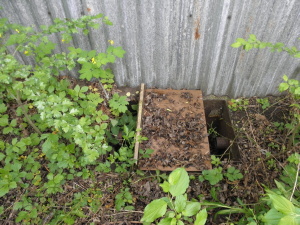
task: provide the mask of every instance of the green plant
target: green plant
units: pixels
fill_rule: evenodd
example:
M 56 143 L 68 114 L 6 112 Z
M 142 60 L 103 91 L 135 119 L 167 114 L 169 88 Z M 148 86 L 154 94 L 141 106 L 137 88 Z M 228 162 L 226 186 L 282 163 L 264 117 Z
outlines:
M 300 58 L 300 51 L 295 47 L 287 48 L 284 44 L 279 42 L 274 44 L 269 42 L 262 42 L 257 39 L 257 38 L 254 34 L 250 34 L 248 40 L 246 40 L 242 38 L 237 38 L 235 43 L 232 44 L 231 47 L 236 48 L 243 47 L 244 50 L 248 51 L 252 49 L 253 48 L 257 48 L 262 49 L 268 47 L 269 49 L 270 47 L 272 52 L 276 51 L 278 52 L 282 52 L 282 51 L 286 52 L 291 55 L 291 56 L 296 58 Z
M 298 188 L 300 183 L 299 178 L 300 160 L 300 156 L 298 153 L 294 153 L 287 159 L 288 163 L 283 169 L 282 175 L 280 176 L 279 181 L 275 180 L 275 182 L 277 187 L 271 190 L 265 187 L 267 194 L 263 197 L 255 204 L 251 208 L 251 205 L 245 205 L 240 199 L 236 199 L 240 206 L 236 207 L 229 206 L 216 202 L 207 202 L 205 201 L 201 204 L 214 208 L 225 208 L 218 211 L 215 215 L 215 217 L 219 215 L 224 215 L 236 213 L 245 214 L 240 220 L 238 224 L 249 224 L 253 225 L 260 224 L 261 221 L 265 224 L 299 224 L 300 218 L 299 216 L 300 212 L 299 205 L 300 207 L 300 193 Z
M 166 173 L 162 173 L 160 170 L 156 170 L 155 173 L 155 177 L 159 184 L 160 183 L 161 183 L 168 179 L 168 177 Z
M 290 224 L 300 224 L 300 208 L 295 206 L 293 203 L 284 197 L 270 191 L 267 191 L 267 196 L 270 201 L 271 205 L 271 209 L 266 213 L 262 219 L 262 221 L 266 224 L 277 224 L 281 225 Z
M 117 211 L 119 211 L 124 208 L 126 210 L 132 210 L 135 208 L 132 206 L 126 204 L 133 204 L 133 199 L 132 195 L 129 190 L 129 188 L 124 188 L 116 195 L 115 200 L 115 207 Z
M 213 127 L 213 123 L 211 124 L 209 124 L 208 134 L 214 138 L 220 136 L 220 135 L 217 131 L 215 127 Z
M 209 181 L 210 184 L 213 185 L 217 184 L 219 182 L 223 179 L 222 167 L 216 167 L 216 168 L 208 170 L 204 170 L 202 171 L 202 175 L 199 176 L 199 179 L 202 183 L 205 180 Z
M 240 172 L 240 170 L 239 170 L 234 167 L 230 167 L 228 168 L 226 173 L 223 172 L 223 168 L 219 165 L 221 165 L 221 161 L 220 158 L 219 158 L 214 155 L 212 155 L 211 158 L 211 163 L 217 167 L 209 170 L 203 170 L 201 175 L 197 178 L 202 182 L 206 180 L 209 181 L 210 185 L 214 185 L 218 183 L 222 180 L 224 176 L 228 178 L 228 180 L 232 181 L 239 180 L 243 178 L 243 176 Z
M 229 181 L 233 181 L 242 179 L 243 177 L 243 176 L 240 172 L 240 170 L 239 170 L 234 167 L 229 167 L 227 170 L 227 172 L 223 174 L 228 178 Z
M 220 158 L 215 156 L 216 155 L 211 155 L 211 164 L 217 166 L 221 165 L 221 162 Z
M 164 181 L 164 183 L 160 185 L 165 193 L 168 193 L 168 197 L 163 198 L 154 200 L 148 204 L 144 210 L 144 214 L 141 220 L 144 224 L 149 224 L 153 222 L 158 218 L 162 218 L 158 224 L 177 224 L 182 225 L 185 223 L 182 221 L 189 221 L 196 225 L 205 224 L 207 217 L 207 213 L 205 208 L 201 210 L 201 203 L 193 201 L 188 201 L 186 191 L 189 185 L 189 177 L 187 173 L 184 168 L 178 168 L 171 173 L 168 178 L 168 181 Z M 195 219 L 190 220 L 193 216 Z M 169 208 L 169 210 L 166 209 Z
M 287 75 L 284 75 L 283 78 L 284 82 L 279 85 L 279 91 L 282 92 L 287 91 L 289 94 L 293 103 L 290 106 L 294 108 L 292 114 L 293 118 L 290 124 L 286 124 L 286 128 L 289 129 L 289 133 L 290 137 L 287 149 L 290 149 L 292 145 L 298 144 L 300 137 L 299 133 L 300 131 L 300 106 L 299 102 L 300 98 L 300 81 L 293 79 L 289 79 Z M 248 40 L 241 38 L 236 39 L 236 42 L 230 45 L 235 48 L 243 47 L 247 52 L 253 48 L 259 48 L 259 49 L 268 47 L 273 51 L 282 52 L 282 51 L 286 52 L 295 58 L 300 58 L 300 51 L 295 47 L 288 48 L 284 44 L 279 42 L 274 44 L 269 42 L 262 42 L 258 40 L 254 34 L 251 34 Z
M 285 123 L 285 127 L 288 131 L 288 135 L 290 135 L 289 140 L 289 142 L 287 148 L 290 150 L 291 146 L 295 145 L 300 142 L 300 101 L 299 103 L 300 97 L 300 83 L 298 80 L 290 79 L 285 75 L 283 77 L 284 82 L 282 82 L 279 86 L 279 91 L 281 92 L 288 91 L 292 101 L 291 107 L 293 107 L 292 114 L 292 119 L 290 123 Z
M 244 99 L 240 98 L 241 99 L 231 99 L 228 103 L 229 110 L 230 108 L 232 111 L 245 110 L 248 105 L 249 105 L 249 101 L 248 99 Z
M 84 16 L 76 20 L 66 19 L 55 19 L 53 25 L 43 26 L 36 30 L 32 27 L 26 27 L 16 24 L 10 24 L 6 18 L 0 18 L 0 158 L 1 166 L 0 173 L 0 196 L 13 196 L 8 193 L 18 187 L 18 193 L 24 193 L 22 202 L 33 202 L 44 207 L 37 207 L 32 203 L 33 207 L 29 209 L 22 206 L 16 208 L 15 218 L 17 223 L 28 224 L 35 224 L 44 223 L 40 217 L 41 214 L 49 214 L 49 221 L 52 217 L 52 224 L 61 223 L 73 224 L 77 217 L 82 217 L 82 212 L 76 206 L 76 199 L 68 206 L 77 208 L 71 213 L 54 209 L 55 202 L 50 196 L 59 192 L 65 193 L 65 183 L 75 178 L 85 179 L 93 177 L 94 171 L 103 172 L 110 172 L 113 167 L 116 172 L 125 173 L 135 162 L 132 158 L 135 141 L 144 141 L 144 137 L 135 138 L 136 117 L 129 111 L 126 97 L 113 94 L 111 90 L 114 79 L 114 75 L 107 65 L 124 56 L 125 52 L 121 47 L 113 46 L 112 40 L 105 52 L 88 51 L 70 46 L 66 52 L 57 53 L 56 47 L 57 43 L 53 43 L 49 37 L 54 34 L 60 39 L 63 45 L 70 42 L 74 33 L 88 34 L 91 28 L 98 28 L 100 20 L 106 25 L 113 25 L 102 13 L 94 16 Z M 93 78 L 96 86 L 75 84 L 68 77 L 59 75 L 78 68 L 79 78 L 89 81 Z M 34 61 L 31 66 L 18 61 L 17 52 L 26 61 Z M 95 210 L 99 205 L 88 201 L 89 206 Z M 33 197 L 28 196 L 26 192 L 30 192 Z M 150 154 L 148 149 L 144 155 Z M 4 218 L 0 213 L 0 221 Z M 131 199 L 126 199 L 127 204 Z
M 266 98 L 258 99 L 260 98 L 256 99 L 257 103 L 261 104 L 262 105 L 262 109 L 265 109 L 269 107 L 270 105 L 268 98 Z

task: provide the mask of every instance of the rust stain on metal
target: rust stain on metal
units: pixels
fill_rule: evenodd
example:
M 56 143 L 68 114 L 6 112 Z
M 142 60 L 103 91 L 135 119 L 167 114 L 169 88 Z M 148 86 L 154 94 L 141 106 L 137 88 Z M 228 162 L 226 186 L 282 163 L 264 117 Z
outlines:
M 196 25 L 195 28 L 194 36 L 195 40 L 198 40 L 201 36 L 199 31 L 200 25 L 200 19 L 197 19 L 196 23 L 194 24 Z

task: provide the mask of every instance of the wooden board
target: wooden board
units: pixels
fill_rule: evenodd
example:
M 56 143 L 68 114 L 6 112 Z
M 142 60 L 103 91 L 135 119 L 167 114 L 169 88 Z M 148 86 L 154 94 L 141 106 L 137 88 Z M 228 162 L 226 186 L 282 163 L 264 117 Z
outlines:
M 211 168 L 209 144 L 205 117 L 202 93 L 200 90 L 174 90 L 146 89 L 142 86 L 140 95 L 138 122 L 138 128 L 143 129 L 138 135 L 146 136 L 149 140 L 141 143 L 137 143 L 135 147 L 135 157 L 138 161 L 138 165 L 141 170 L 154 170 L 171 171 L 179 167 L 185 167 L 187 171 L 198 171 Z M 144 159 L 138 156 L 139 149 L 153 149 L 154 151 L 149 159 Z

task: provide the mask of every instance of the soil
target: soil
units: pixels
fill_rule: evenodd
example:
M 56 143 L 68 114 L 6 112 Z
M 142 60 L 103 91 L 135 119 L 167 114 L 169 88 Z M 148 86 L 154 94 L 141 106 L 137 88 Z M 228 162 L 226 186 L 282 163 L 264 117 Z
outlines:
M 146 89 L 144 105 L 142 112 L 142 135 L 149 139 L 141 143 L 140 149 L 153 149 L 154 151 L 150 158 L 143 159 L 139 159 L 139 168 L 143 170 L 152 170 L 171 171 L 179 167 L 185 167 L 187 171 L 198 171 L 211 168 L 210 159 L 210 154 L 206 124 L 202 95 L 201 91 L 179 90 L 168 90 Z
M 187 193 L 189 199 L 195 199 L 200 202 L 205 201 L 219 202 L 231 206 L 239 206 L 236 199 L 248 206 L 252 206 L 257 203 L 264 193 L 264 185 L 270 188 L 275 187 L 274 180 L 279 176 L 288 156 L 294 152 L 300 152 L 299 145 L 283 152 L 280 146 L 288 146 L 288 134 L 274 126 L 274 122 L 289 122 L 290 116 L 290 102 L 288 98 L 284 97 L 268 97 L 271 106 L 266 109 L 262 109 L 261 105 L 256 102 L 257 97 L 249 98 L 250 105 L 245 106 L 245 110 L 231 111 L 232 125 L 236 135 L 235 142 L 240 151 L 240 162 L 233 161 L 229 158 L 222 159 L 221 164 L 224 170 L 232 166 L 236 167 L 244 175 L 243 179 L 234 182 L 224 179 L 212 187 L 207 181 L 201 182 L 197 179 L 201 172 L 189 173 L 196 178 L 191 180 Z M 101 191 L 101 195 L 90 195 L 91 202 L 81 207 L 78 202 L 78 210 L 84 213 L 84 217 L 76 217 L 75 224 L 98 224 L 105 225 L 116 224 L 120 225 L 139 224 L 145 208 L 151 201 L 165 196 L 159 184 L 165 180 L 169 172 L 149 171 L 142 172 L 134 167 L 128 173 L 122 174 L 112 172 L 108 173 L 93 172 L 93 178 L 84 179 L 78 178 L 66 182 L 63 186 L 64 192 L 52 196 L 44 202 L 39 202 L 39 197 L 35 199 L 36 187 L 30 183 L 26 189 L 15 188 L 10 193 L 0 200 L 0 204 L 4 209 L 3 213 L 5 220 L 0 224 L 19 224 L 15 222 L 19 211 L 13 208 L 14 204 L 22 199 L 25 191 L 38 205 L 51 207 L 45 213 L 40 211 L 37 216 L 42 219 L 43 224 L 48 224 L 56 211 L 69 215 L 74 212 L 69 207 L 75 195 L 88 190 Z M 171 135 L 175 135 L 174 139 L 168 143 L 169 145 L 178 144 L 182 147 L 191 147 L 185 145 L 191 141 L 190 145 L 198 144 L 191 136 L 185 137 L 189 131 L 195 135 L 195 130 L 199 131 L 199 139 L 203 140 L 206 133 L 205 123 L 201 119 L 201 112 L 187 112 L 183 115 L 195 124 L 195 126 L 188 125 L 180 114 L 172 120 L 166 121 L 153 117 L 149 119 L 153 123 L 163 123 L 162 128 L 170 127 L 169 133 L 155 130 L 149 131 L 148 136 L 160 136 L 156 133 L 162 132 L 161 136 L 169 140 Z M 160 109 L 160 115 L 170 117 L 181 109 L 168 102 L 168 96 L 156 96 L 150 93 L 150 97 L 146 101 L 146 107 L 154 103 L 159 104 L 158 98 L 167 102 L 165 108 Z M 115 211 L 115 197 L 127 187 L 133 197 L 132 202 L 126 204 L 134 206 L 134 210 L 128 210 L 124 208 L 120 211 Z M 213 217 L 218 209 L 209 209 L 207 224 L 215 225 L 220 224 L 228 224 L 229 218 L 225 216 Z M 124 91 L 114 87 L 113 92 L 124 93 L 127 97 L 129 91 L 131 102 L 138 102 L 136 90 L 130 91 L 130 89 Z M 238 222 L 243 214 L 231 214 L 230 221 Z M 188 102 L 192 102 L 188 93 L 180 97 Z M 1 135 L 2 140 L 9 141 L 12 137 Z M 45 169 L 41 168 L 44 180 L 46 178 L 46 164 Z M 32 130 L 25 130 L 23 135 L 27 136 Z M 145 121 L 145 125 L 151 126 L 150 121 Z M 271 152 L 271 157 L 267 156 L 265 152 Z M 93 208 L 94 203 L 98 204 L 97 209 Z M 10 111 L 12 117 L 19 118 Z M 98 94 L 103 95 L 100 89 Z M 73 81 L 75 86 L 78 81 Z M 81 199 L 86 202 L 86 197 Z M 188 161 L 184 161 L 186 166 Z

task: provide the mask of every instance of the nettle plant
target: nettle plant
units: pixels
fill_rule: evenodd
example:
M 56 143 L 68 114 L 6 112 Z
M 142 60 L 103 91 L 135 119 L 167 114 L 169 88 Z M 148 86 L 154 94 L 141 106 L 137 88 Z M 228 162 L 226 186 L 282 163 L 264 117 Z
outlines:
M 207 212 L 205 208 L 201 210 L 201 204 L 197 201 L 188 201 L 186 191 L 189 185 L 189 176 L 184 168 L 177 168 L 169 175 L 168 180 L 163 182 L 160 186 L 161 186 L 164 192 L 169 196 L 154 200 L 147 205 L 144 210 L 144 214 L 141 220 L 144 224 L 150 224 L 160 217 L 162 219 L 156 224 L 165 225 L 173 225 L 171 224 L 183 225 L 188 223 L 192 224 L 199 225 L 205 224 L 207 217 Z
M 135 133 L 135 119 L 128 109 L 128 101 L 117 94 L 111 95 L 110 91 L 114 80 L 114 76 L 111 70 L 106 68 L 109 63 L 114 63 L 117 58 L 122 58 L 125 52 L 121 47 L 116 47 L 110 44 L 104 52 L 98 53 L 94 50 L 88 51 L 79 48 L 69 47 L 68 52 L 54 53 L 56 44 L 49 40 L 49 35 L 60 35 L 62 43 L 69 43 L 74 33 L 88 34 L 91 28 L 98 28 L 99 24 L 94 21 L 100 19 L 105 25 L 112 25 L 108 18 L 101 14 L 93 16 L 84 16 L 76 20 L 65 20 L 55 19 L 53 25 L 40 27 L 40 32 L 32 28 L 10 23 L 4 18 L 0 19 L 0 140 L 0 159 L 2 166 L 0 170 L 0 196 L 3 196 L 16 187 L 26 188 L 31 183 L 46 190 L 49 194 L 63 191 L 61 186 L 68 179 L 72 179 L 76 176 L 85 178 L 89 177 L 88 165 L 97 165 L 96 170 L 109 172 L 113 163 L 117 172 L 123 172 L 134 163 L 132 159 Z M 99 89 L 102 88 L 103 96 L 98 93 L 97 88 L 76 85 L 73 89 L 68 79 L 59 79 L 60 73 L 73 70 L 76 66 L 80 66 L 79 75 L 80 79 L 89 81 L 93 78 L 97 79 Z M 34 61 L 32 65 L 21 64 L 16 57 L 17 53 Z M 48 182 L 43 182 L 42 170 L 49 172 L 46 176 Z M 103 111 L 101 106 L 104 106 L 110 110 Z

